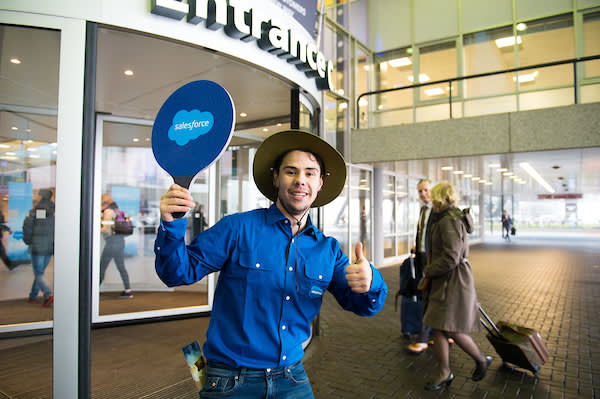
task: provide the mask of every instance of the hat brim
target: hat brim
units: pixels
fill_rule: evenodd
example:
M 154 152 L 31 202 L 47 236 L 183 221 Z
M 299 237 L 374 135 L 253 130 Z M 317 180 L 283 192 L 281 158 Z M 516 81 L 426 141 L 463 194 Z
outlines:
M 253 174 L 255 183 L 260 192 L 273 202 L 277 200 L 277 189 L 273 183 L 273 171 L 274 163 L 281 155 L 293 150 L 303 150 L 313 153 L 320 157 L 324 165 L 325 170 L 323 174 L 323 185 L 311 207 L 319 207 L 327 204 L 335 199 L 343 189 L 346 179 L 346 165 L 343 157 L 337 150 L 324 140 L 314 134 L 300 130 L 286 130 L 272 135 L 262 142 L 255 155 L 253 165 Z

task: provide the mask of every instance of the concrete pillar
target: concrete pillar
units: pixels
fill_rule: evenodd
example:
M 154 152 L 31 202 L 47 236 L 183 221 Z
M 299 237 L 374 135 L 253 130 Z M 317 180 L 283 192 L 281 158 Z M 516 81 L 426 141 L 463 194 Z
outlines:
M 373 203 L 376 204 L 373 208 L 373 260 L 375 265 L 383 265 L 384 261 L 384 249 L 383 224 L 383 212 L 381 204 L 383 203 L 383 186 L 384 182 L 383 175 L 384 169 L 376 167 L 373 170 Z

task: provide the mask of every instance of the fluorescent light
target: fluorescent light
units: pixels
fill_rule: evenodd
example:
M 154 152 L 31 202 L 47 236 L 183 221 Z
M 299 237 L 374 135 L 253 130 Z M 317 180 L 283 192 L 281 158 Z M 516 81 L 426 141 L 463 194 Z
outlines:
M 10 148 L 10 145 L 4 144 L 0 144 L 0 148 Z
M 513 174 L 513 172 L 505 172 L 504 171 L 503 176 L 512 176 Z
M 555 191 L 542 177 L 530 164 L 526 162 L 523 162 L 518 165 L 524 170 L 550 193 L 554 193 Z
M 363 97 L 359 100 L 359 106 L 364 106 L 368 105 L 368 101 Z
M 517 31 L 523 31 L 527 29 L 527 25 L 524 23 L 518 23 L 516 26 Z
M 479 181 L 480 179 L 480 177 L 472 177 L 471 180 L 474 181 Z
M 344 102 L 339 104 L 338 109 L 341 110 L 347 109 L 348 105 L 346 102 Z
M 125 74 L 123 75 L 129 76 L 133 76 L 134 74 L 134 72 L 130 69 L 125 70 L 123 73 Z
M 421 73 L 420 75 L 419 73 L 419 81 L 416 83 L 421 83 L 429 81 L 431 79 L 425 73 Z M 408 75 L 408 80 L 412 83 L 414 80 L 414 78 L 411 74 L 409 77 Z
M 451 166 L 445 166 L 441 167 L 441 171 L 442 170 L 446 171 L 453 170 L 453 167 Z
M 464 174 L 463 177 L 466 178 L 471 178 L 472 176 L 472 174 Z
M 407 57 L 403 57 L 401 58 L 390 60 L 388 62 L 390 66 L 395 67 L 407 66 L 412 64 L 412 61 Z
M 16 65 L 21 64 L 21 60 L 17 58 L 11 58 L 10 61 L 11 63 L 16 64 Z
M 244 112 L 242 112 L 241 111 L 240 116 L 244 118 L 248 116 L 248 114 Z
M 430 96 L 434 96 L 441 95 L 445 93 L 443 89 L 441 88 L 433 88 L 429 89 L 425 89 L 424 91 L 426 95 Z
M 534 72 L 529 74 L 521 74 L 517 76 L 513 76 L 513 81 L 515 81 L 516 83 L 517 79 L 520 83 L 530 82 L 535 80 L 539 73 L 536 71 Z
M 508 37 L 501 38 L 495 40 L 497 47 L 500 48 L 511 46 L 515 46 L 515 40 L 517 44 L 522 44 L 522 38 L 519 36 L 510 36 Z
M 509 169 L 505 168 L 498 168 L 497 171 L 503 173 L 501 172 L 505 172 Z
M 501 165 L 498 163 L 491 163 L 493 164 L 489 164 L 488 167 L 491 168 L 499 168 Z
M 377 108 L 379 109 L 377 110 L 381 110 L 385 107 L 381 104 L 380 105 L 379 104 Z
M 458 171 L 454 171 L 453 174 L 460 175 L 464 174 L 464 171 L 460 170 L 456 170 Z

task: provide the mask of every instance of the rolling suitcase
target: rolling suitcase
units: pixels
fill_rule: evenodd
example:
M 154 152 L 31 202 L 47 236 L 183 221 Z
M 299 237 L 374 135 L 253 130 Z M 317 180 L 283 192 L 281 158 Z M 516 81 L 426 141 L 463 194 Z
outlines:
M 542 365 L 548 360 L 549 354 L 547 348 L 538 332 L 530 328 L 520 326 L 500 320 L 496 325 L 481 307 L 479 309 L 486 321 L 480 318 L 482 324 L 488 332 L 486 336 L 504 363 L 508 363 L 517 367 L 531 371 L 535 375 L 537 375 Z
M 404 261 L 400 268 L 400 287 L 396 295 L 395 302 L 395 311 L 397 307 L 398 298 L 401 297 L 400 317 L 401 321 L 401 330 L 404 335 L 408 336 L 419 333 L 422 327 L 423 307 L 422 295 L 416 288 L 421 277 L 415 267 L 413 254 Z

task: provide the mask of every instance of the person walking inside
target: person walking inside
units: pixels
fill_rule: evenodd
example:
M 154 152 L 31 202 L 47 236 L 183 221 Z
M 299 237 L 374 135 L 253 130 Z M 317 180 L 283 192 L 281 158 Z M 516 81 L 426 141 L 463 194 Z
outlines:
M 12 270 L 19 265 L 14 262 L 8 257 L 5 244 L 6 240 L 8 234 L 12 234 L 12 230 L 10 228 L 6 223 L 5 216 L 4 218 L 4 213 L 0 211 L 0 258 L 8 269 Z
M 104 238 L 104 246 L 100 260 L 100 284 L 102 284 L 107 269 L 111 260 L 114 260 L 122 280 L 124 288 L 120 295 L 120 298 L 133 298 L 133 293 L 130 285 L 129 276 L 125 266 L 124 258 L 125 242 L 125 236 L 115 233 L 115 229 L 116 213 L 119 206 L 115 203 L 110 195 L 104 194 L 101 201 L 102 211 L 102 222 L 101 233 Z
M 450 368 L 448 337 L 452 338 L 457 345 L 475 361 L 475 369 L 472 375 L 472 381 L 479 381 L 485 377 L 493 357 L 483 355 L 469 334 L 480 330 L 478 311 L 479 307 L 471 267 L 468 260 L 469 251 L 467 235 L 473 230 L 472 218 L 469 213 L 460 210 L 456 207 L 459 197 L 453 186 L 445 181 L 435 186 L 431 192 L 433 211 L 431 231 L 431 245 L 428 249 L 428 262 L 424 272 L 425 276 L 419 285 L 420 289 L 428 291 L 424 319 L 424 323 L 432 327 L 432 334 L 434 341 L 434 353 L 439 364 L 439 374 L 435 380 L 426 384 L 425 390 L 437 390 L 450 385 L 455 377 Z
M 419 279 L 423 276 L 423 272 L 427 262 L 427 249 L 430 244 L 429 241 L 430 224 L 432 207 L 430 194 L 431 182 L 429 179 L 419 179 L 417 186 L 418 194 L 421 204 L 417 225 L 414 251 L 415 255 L 414 263 L 415 267 L 415 276 Z M 431 328 L 423 323 L 416 341 L 408 345 L 408 350 L 413 353 L 421 353 L 428 349 L 428 344 Z
M 329 291 L 343 308 L 361 316 L 373 316 L 383 308 L 388 291 L 381 275 L 363 256 L 361 242 L 355 245 L 355 264 L 343 253 L 337 240 L 327 236 L 314 225 L 309 214 L 310 208 L 322 206 L 334 200 L 344 187 L 346 176 L 345 160 L 333 147 L 316 135 L 298 130 L 289 130 L 274 134 L 265 140 L 256 151 L 253 168 L 254 180 L 260 192 L 275 203 L 269 207 L 227 216 L 200 234 L 189 246 L 184 243 L 186 219 L 175 219 L 172 213 L 189 211 L 195 205 L 189 191 L 175 184 L 162 196 L 160 206 L 161 220 L 155 244 L 155 266 L 158 276 L 169 286 L 192 284 L 212 272 L 220 271 L 215 292 L 213 309 L 203 349 L 207 361 L 206 382 L 199 394 L 200 398 L 223 396 L 234 398 L 314 398 L 310 383 L 302 365 L 303 351 L 302 343 L 310 337 L 312 321 L 319 312 L 325 291 Z
M 509 214 L 507 210 L 503 210 L 503 213 L 501 218 L 502 226 L 502 230 L 503 238 L 509 241 L 510 241 L 510 236 L 511 230 L 513 223 L 513 221 Z
M 44 274 L 54 252 L 55 204 L 51 200 L 53 194 L 51 190 L 43 189 L 39 191 L 40 199 L 25 219 L 23 225 L 23 241 L 28 245 L 31 256 L 34 278 L 28 300 L 29 303 L 37 303 L 38 294 L 41 291 L 44 297 L 42 306 L 47 307 L 51 306 L 54 299 L 52 290 L 46 280 Z

